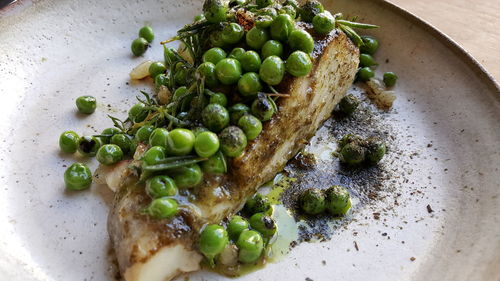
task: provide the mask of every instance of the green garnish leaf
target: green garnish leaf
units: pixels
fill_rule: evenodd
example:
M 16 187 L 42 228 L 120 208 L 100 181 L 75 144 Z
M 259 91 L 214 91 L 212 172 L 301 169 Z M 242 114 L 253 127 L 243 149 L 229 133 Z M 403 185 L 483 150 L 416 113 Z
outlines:
M 375 25 L 362 23 L 350 21 L 338 19 L 337 21 L 337 25 L 338 24 L 346 26 L 353 28 L 366 29 L 372 29 L 379 28 L 379 26 Z
M 194 156 L 185 156 L 181 157 L 171 157 L 163 159 L 159 164 L 151 165 L 145 165 L 142 167 L 143 171 L 152 172 L 169 170 L 174 169 L 185 166 L 194 164 L 203 161 L 207 160 L 207 158 L 198 157 Z

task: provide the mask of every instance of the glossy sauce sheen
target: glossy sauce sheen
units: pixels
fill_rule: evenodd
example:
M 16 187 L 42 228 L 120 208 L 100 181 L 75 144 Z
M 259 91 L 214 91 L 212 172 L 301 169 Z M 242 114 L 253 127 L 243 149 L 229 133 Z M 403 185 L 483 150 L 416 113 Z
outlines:
M 233 214 L 240 209 L 248 197 L 254 194 L 259 186 L 272 179 L 299 150 L 303 148 L 319 127 L 330 115 L 335 106 L 344 95 L 354 79 L 359 61 L 359 51 L 343 32 L 334 31 L 329 35 L 315 42 L 314 59 L 314 68 L 308 76 L 297 78 L 289 76 L 278 86 L 279 92 L 291 95 L 287 98 L 280 98 L 277 103 L 279 109 L 270 122 L 265 122 L 261 135 L 255 140 L 250 142 L 243 155 L 228 162 L 228 173 L 221 176 L 205 176 L 204 182 L 195 189 L 183 192 L 178 199 L 181 206 L 179 213 L 172 219 L 160 220 L 154 219 L 139 212 L 149 204 L 150 200 L 141 185 L 124 185 L 116 194 L 114 204 L 108 219 L 108 230 L 116 252 L 121 271 L 127 281 L 143 280 L 130 272 L 139 270 L 141 264 L 146 263 L 161 249 L 181 245 L 190 253 L 196 253 L 197 238 L 200 228 L 207 223 L 218 223 L 222 219 Z M 195 263 L 185 267 L 176 269 L 175 273 L 197 270 Z M 164 276 L 168 280 L 176 275 Z M 134 270 L 129 269 L 135 266 Z

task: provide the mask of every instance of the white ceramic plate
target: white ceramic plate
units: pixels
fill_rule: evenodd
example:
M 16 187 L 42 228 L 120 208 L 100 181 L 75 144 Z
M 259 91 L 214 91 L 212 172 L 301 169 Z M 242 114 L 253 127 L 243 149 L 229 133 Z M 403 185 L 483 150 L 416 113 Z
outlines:
M 379 77 L 385 71 L 395 71 L 400 76 L 395 107 L 386 117 L 388 124 L 396 128 L 398 146 L 408 153 L 392 157 L 405 164 L 394 168 L 404 173 L 405 182 L 397 177 L 392 184 L 397 189 L 384 201 L 359 209 L 350 224 L 326 243 L 300 244 L 286 259 L 246 276 L 242 280 L 366 280 L 500 280 L 500 88 L 469 55 L 443 35 L 413 16 L 386 2 L 362 0 L 325 1 L 330 9 L 350 15 L 359 15 L 361 20 L 378 24 L 384 28 L 371 32 L 379 38 L 382 46 L 376 58 L 382 62 L 376 73 Z M 89 135 L 110 126 L 105 114 L 125 116 L 124 112 L 133 102 L 138 89 L 150 89 L 146 84 L 128 85 L 128 72 L 143 59 L 130 57 L 129 45 L 142 25 L 149 22 L 155 28 L 157 38 L 168 38 L 201 9 L 201 3 L 194 1 L 95 1 L 53 0 L 35 1 L 23 0 L 0 11 L 0 150 L 0 280 L 114 280 L 115 268 L 108 258 L 109 243 L 106 228 L 107 205 L 110 195 L 102 186 L 78 193 L 66 193 L 61 179 L 66 166 L 74 160 L 58 153 L 57 141 L 59 133 L 69 128 Z M 86 94 L 95 95 L 99 101 L 98 112 L 86 118 L 75 113 L 74 98 Z M 221 276 L 203 272 L 191 275 L 191 280 L 220 280 Z M 145 58 L 162 59 L 162 48 L 157 46 L 146 53 Z M 381 212 L 380 220 L 373 220 L 373 212 Z M 426 205 L 432 206 L 434 213 L 428 213 Z M 359 250 L 354 249 L 355 240 Z

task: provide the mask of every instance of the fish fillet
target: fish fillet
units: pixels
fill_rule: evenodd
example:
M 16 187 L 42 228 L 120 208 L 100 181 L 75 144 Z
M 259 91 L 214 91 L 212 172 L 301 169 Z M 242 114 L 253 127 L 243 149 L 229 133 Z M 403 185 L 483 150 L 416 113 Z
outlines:
M 207 223 L 218 223 L 222 219 L 237 212 L 248 198 L 254 194 L 259 186 L 272 179 L 298 151 L 302 149 L 323 122 L 330 117 L 331 113 L 354 80 L 359 61 L 359 51 L 342 31 L 334 31 L 325 38 L 315 41 L 314 60 L 314 68 L 308 76 L 298 78 L 288 77 L 278 88 L 281 93 L 290 94 L 289 98 L 279 98 L 278 103 L 279 111 L 270 122 L 265 122 L 261 135 L 255 140 L 249 143 L 243 155 L 230 161 L 228 174 L 220 176 L 205 176 L 204 182 L 194 190 L 185 191 L 190 199 L 178 203 L 182 206 L 178 214 L 172 219 L 160 220 L 141 214 L 140 210 L 146 207 L 151 200 L 145 192 L 143 186 L 131 184 L 123 184 L 118 188 L 108 220 L 108 231 L 113 244 L 121 272 L 126 281 L 162 281 L 169 280 L 181 273 L 199 270 L 202 257 L 197 250 L 197 241 L 200 228 Z M 118 176 L 116 170 L 112 174 Z M 127 173 L 126 168 L 121 173 Z M 123 174 L 118 173 L 121 179 Z

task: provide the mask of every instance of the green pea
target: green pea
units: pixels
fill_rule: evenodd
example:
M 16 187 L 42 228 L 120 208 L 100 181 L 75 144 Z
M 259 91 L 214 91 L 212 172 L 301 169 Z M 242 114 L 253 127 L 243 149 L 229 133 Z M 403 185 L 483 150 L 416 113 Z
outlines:
M 167 219 L 172 217 L 176 215 L 178 210 L 178 204 L 176 200 L 171 198 L 163 197 L 162 198 L 158 198 L 153 200 L 147 209 L 147 213 L 151 216 L 157 219 Z
M 227 99 L 226 95 L 225 95 L 222 93 L 214 93 L 214 94 L 210 96 L 209 103 L 212 104 L 218 104 L 224 107 L 226 106 L 228 102 Z
M 377 40 L 373 37 L 367 36 L 361 36 L 363 41 L 363 45 L 360 46 L 360 52 L 363 53 L 371 55 L 374 55 L 376 52 L 378 48 L 379 44 Z
M 264 246 L 263 243 L 263 239 L 261 235 L 257 232 L 252 230 L 244 230 L 240 235 L 235 245 L 239 248 L 238 260 L 243 263 L 253 263 L 259 259 L 263 251 Z
M 230 117 L 230 123 L 236 125 L 241 117 L 247 113 L 250 112 L 250 108 L 244 104 L 240 103 L 238 103 L 229 107 L 228 110 Z
M 238 47 L 233 49 L 232 50 L 228 56 L 228 58 L 232 58 L 238 60 L 239 62 L 241 57 L 245 52 L 246 51 L 242 48 Z
M 340 150 L 341 149 L 345 146 L 350 143 L 354 143 L 358 145 L 364 144 L 362 143 L 364 142 L 363 140 L 360 136 L 351 134 L 346 134 L 348 135 L 343 136 L 341 140 L 338 142 L 338 146 Z
M 194 17 L 194 21 L 196 22 L 205 20 L 206 19 L 203 13 L 201 14 L 199 14 Z
M 299 7 L 298 1 L 294 0 L 287 0 L 285 1 L 284 1 L 283 5 L 291 6 L 296 9 L 300 8 Z
M 222 32 L 222 40 L 227 44 L 233 44 L 237 43 L 241 40 L 244 35 L 244 30 L 242 26 L 236 23 L 231 23 L 224 27 L 224 28 Z
M 177 187 L 173 179 L 167 176 L 160 175 L 151 178 L 146 181 L 146 192 L 152 199 L 159 198 L 169 196 L 173 196 L 177 194 Z
M 268 214 L 272 212 L 272 208 L 270 202 L 268 198 L 258 193 L 251 197 L 253 198 L 248 199 L 244 206 L 243 210 L 246 215 L 251 216 L 256 213 L 268 213 Z
M 331 14 L 330 12 L 326 11 L 319 14 L 315 15 L 312 21 L 314 30 L 319 34 L 321 35 L 325 35 L 330 33 L 334 28 L 335 30 L 335 19 Z
M 160 146 L 154 146 L 150 148 L 149 148 L 144 154 L 142 159 L 146 165 L 154 165 L 158 164 L 161 160 L 165 159 L 166 154 L 165 152 L 165 148 L 164 148 Z
M 305 76 L 309 74 L 312 69 L 312 62 L 309 55 L 304 52 L 300 51 L 294 51 L 288 58 L 286 62 L 286 71 L 290 74 L 297 77 Z
M 204 62 L 198 67 L 198 71 L 205 79 L 205 83 L 210 89 L 219 85 L 219 82 L 215 73 L 215 64 L 211 62 Z
M 375 164 L 381 161 L 381 160 L 384 156 L 386 152 L 386 146 L 385 144 L 380 138 L 376 137 L 371 137 L 366 140 L 366 145 L 367 149 L 366 154 L 366 160 L 371 164 Z
M 174 171 L 173 178 L 176 184 L 180 188 L 190 188 L 195 187 L 201 183 L 203 179 L 203 173 L 200 168 L 198 164 L 191 164 L 193 165 L 184 166 L 179 168 Z
M 147 40 L 141 37 L 139 37 L 132 41 L 131 48 L 132 53 L 136 56 L 140 56 L 144 54 L 149 46 L 149 44 Z
M 346 214 L 349 209 L 350 209 L 351 205 L 350 195 L 346 188 L 339 186 L 333 186 L 325 191 L 326 198 L 325 200 L 326 204 L 326 208 L 330 214 L 335 215 L 333 216 L 338 216 Z
M 258 74 L 253 72 L 249 72 L 247 73 L 246 73 L 239 79 L 238 84 L 238 89 L 240 93 L 244 96 L 252 96 L 256 94 L 262 90 L 262 85 Z
M 295 28 L 295 24 L 294 21 L 290 15 L 286 14 L 281 14 L 276 17 L 273 21 L 270 26 L 270 33 L 272 38 L 276 40 L 279 40 L 283 42 L 287 42 L 287 40 L 289 37 L 291 33 Z
M 79 138 L 78 134 L 73 131 L 65 131 L 60 135 L 59 140 L 59 146 L 62 152 L 67 153 L 75 153 L 77 150 L 78 146 Z
M 257 14 L 260 16 L 269 16 L 273 19 L 277 17 L 278 15 L 278 13 L 276 9 L 272 7 L 266 7 L 257 11 Z
M 256 27 L 254 27 L 248 31 L 246 35 L 246 41 L 247 45 L 251 47 L 253 49 L 260 50 L 266 41 L 268 41 L 269 37 L 269 33 L 268 33 L 267 29 Z
M 167 141 L 168 135 L 169 133 L 167 129 L 163 128 L 155 128 L 150 135 L 149 140 L 149 144 L 152 146 L 161 146 L 165 148 L 167 147 Z
M 386 72 L 385 74 L 384 72 L 383 80 L 385 84 L 387 87 L 391 87 L 395 86 L 396 82 L 397 82 L 398 76 L 393 72 Z
M 350 115 L 356 110 L 360 103 L 359 99 L 354 96 L 355 95 L 349 94 L 342 98 L 341 101 L 339 103 L 339 110 L 343 113 L 347 115 Z
M 360 64 L 358 64 L 362 67 L 370 67 L 376 65 L 377 65 L 377 63 L 373 57 L 371 55 L 367 54 L 360 54 L 359 61 L 360 59 Z
M 315 188 L 311 188 L 304 191 L 300 196 L 300 206 L 303 211 L 307 214 L 316 215 L 322 213 L 326 209 L 325 201 L 325 197 L 321 190 Z
M 242 232 L 249 229 L 249 222 L 242 217 L 236 215 L 232 217 L 227 226 L 227 231 L 229 235 L 230 238 L 234 241 L 236 241 Z
M 261 51 L 262 55 L 263 60 L 264 59 L 271 56 L 276 56 L 281 57 L 283 54 L 283 46 L 279 41 L 275 40 L 268 40 L 263 46 Z
M 254 51 L 248 51 L 241 55 L 239 60 L 241 64 L 244 71 L 247 72 L 255 72 L 259 71 L 261 65 L 261 61 L 260 57 L 258 53 Z
M 123 152 L 119 146 L 112 144 L 106 144 L 102 146 L 101 146 L 97 152 L 96 157 L 99 163 L 103 164 L 104 165 L 112 165 L 122 160 L 123 156 Z
M 90 187 L 92 182 L 92 174 L 89 168 L 85 164 L 81 163 L 74 163 L 65 170 L 64 176 L 64 180 L 66 188 L 70 190 L 82 190 L 86 189 Z
M 265 237 L 269 238 L 273 236 L 277 231 L 277 226 L 274 220 L 269 216 L 264 213 L 254 213 L 256 214 L 252 215 L 249 221 L 252 228 L 253 229 L 257 231 Z
M 273 5 L 275 1 L 273 0 L 256 0 L 256 3 L 259 8 L 262 8 L 267 7 Z
M 139 31 L 139 37 L 145 38 L 147 42 L 151 43 L 154 39 L 154 34 L 153 29 L 149 26 L 143 26 Z
M 341 161 L 350 165 L 356 165 L 362 163 L 365 159 L 365 155 L 366 151 L 364 147 L 361 146 L 356 143 L 348 143 L 341 149 L 340 154 L 340 159 Z
M 205 227 L 201 233 L 199 243 L 199 248 L 202 253 L 209 259 L 213 259 L 214 257 L 222 252 L 228 243 L 228 235 L 226 231 L 223 227 L 218 225 L 213 224 Z
M 174 102 L 175 101 L 178 101 L 184 97 L 185 97 L 186 94 L 188 89 L 187 88 L 186 86 L 182 86 L 178 88 L 177 88 L 174 93 L 172 98 Z
M 285 5 L 277 12 L 281 14 L 286 14 L 290 15 L 292 19 L 295 19 L 297 17 L 297 13 L 296 8 L 290 5 Z
M 264 94 L 259 94 L 252 104 L 251 109 L 252 114 L 262 121 L 267 121 L 271 119 L 274 113 L 274 109 L 268 97 Z
M 189 154 L 192 150 L 194 145 L 195 137 L 192 131 L 185 129 L 181 128 L 177 128 L 171 131 L 170 131 L 167 137 L 167 145 L 166 150 L 169 155 L 180 156 Z
M 225 58 L 227 59 L 223 59 L 216 64 L 215 71 L 217 77 L 222 84 L 227 85 L 231 85 L 236 83 L 240 78 L 242 74 L 241 64 L 238 60 L 229 58 Z
M 200 127 L 196 127 L 192 129 L 193 135 L 194 133 L 195 137 L 199 135 L 200 133 L 210 131 L 207 128 L 199 126 Z
M 149 70 L 150 77 L 155 78 L 156 78 L 157 75 L 165 73 L 167 69 L 165 65 L 161 62 L 155 62 L 150 65 Z
M 112 144 L 118 145 L 124 153 L 129 153 L 131 150 L 132 141 L 131 141 L 130 137 L 124 134 L 116 134 L 111 137 L 110 142 Z
M 314 41 L 311 35 L 306 31 L 299 29 L 298 29 L 291 32 L 289 38 L 288 42 L 290 47 L 292 51 L 299 50 L 304 52 L 308 54 L 312 53 L 314 49 Z
M 98 150 L 101 146 L 102 145 L 102 141 L 100 138 L 91 136 L 81 136 L 78 142 L 78 149 L 77 149 L 79 153 L 85 156 L 91 157 L 95 156 Z
M 146 109 L 146 105 L 143 103 L 137 103 L 129 109 L 128 113 L 128 117 L 132 122 L 137 123 L 144 121 L 148 114 L 148 110 Z
M 208 160 L 202 162 L 201 165 L 203 172 L 210 174 L 222 174 L 226 173 L 227 169 L 227 165 L 223 155 L 220 151 L 208 158 Z
M 238 122 L 238 127 L 239 127 L 244 131 L 246 136 L 248 140 L 252 140 L 256 139 L 261 132 L 262 130 L 262 124 L 260 120 L 254 116 L 249 114 L 248 114 L 241 117 Z
M 203 12 L 207 21 L 210 23 L 217 23 L 225 21 L 227 16 L 228 10 L 228 5 L 227 1 L 221 0 L 205 0 L 205 1 L 203 5 Z
M 211 131 L 215 132 L 219 132 L 223 129 L 228 126 L 229 122 L 229 113 L 226 108 L 219 104 L 209 104 L 203 109 L 202 114 L 202 121 L 203 125 Z
M 225 45 L 225 43 L 222 38 L 222 31 L 218 30 L 215 31 L 214 31 L 209 35 L 209 39 L 212 46 L 215 47 L 224 47 Z
M 243 152 L 247 145 L 247 139 L 245 133 L 239 128 L 235 126 L 230 126 L 226 128 L 219 134 L 220 146 L 221 151 L 228 157 L 239 157 Z
M 90 96 L 81 96 L 76 99 L 76 105 L 79 112 L 85 114 L 90 114 L 94 112 L 96 108 L 96 100 L 94 97 Z
M 375 76 L 374 70 L 369 67 L 362 67 L 358 72 L 358 76 L 360 80 L 365 82 L 369 80 Z
M 203 62 L 210 62 L 214 64 L 216 64 L 227 56 L 226 52 L 222 49 L 218 47 L 215 47 L 208 50 L 203 54 L 202 58 Z
M 135 135 L 136 140 L 139 142 L 148 142 L 150 137 L 150 136 L 155 128 L 151 125 L 144 125 L 138 129 Z
M 201 132 L 195 139 L 194 148 L 198 156 L 207 158 L 213 155 L 219 150 L 219 146 L 220 146 L 219 140 L 216 134 L 212 132 Z
M 259 71 L 259 75 L 262 80 L 269 85 L 278 85 L 282 80 L 284 76 L 285 72 L 285 63 L 277 56 L 268 56 L 263 62 Z
M 161 86 L 168 86 L 170 82 L 170 81 L 167 75 L 165 74 L 159 74 L 154 78 L 155 90 L 158 91 L 159 91 Z
M 272 17 L 268 15 L 259 15 L 255 20 L 255 26 L 262 29 L 267 28 L 270 26 L 273 21 L 273 17 Z
M 113 135 L 121 133 L 121 132 L 119 129 L 112 127 L 104 129 L 101 133 L 101 137 L 100 137 L 104 144 L 105 143 L 110 143 L 110 140 Z
M 309 0 L 300 7 L 300 15 L 302 20 L 306 22 L 312 22 L 313 18 L 318 14 L 324 12 L 324 8 L 322 4 L 318 1 L 314 0 Z

